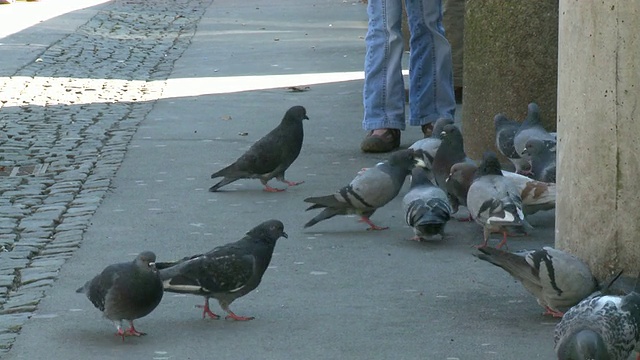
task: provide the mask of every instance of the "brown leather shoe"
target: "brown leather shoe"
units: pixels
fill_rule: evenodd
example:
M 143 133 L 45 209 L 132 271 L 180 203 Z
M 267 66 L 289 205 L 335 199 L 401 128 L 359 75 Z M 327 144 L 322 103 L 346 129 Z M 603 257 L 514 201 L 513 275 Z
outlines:
M 373 135 L 373 131 L 370 131 L 362 142 L 361 145 L 361 149 L 363 152 L 376 153 L 381 153 L 388 152 L 392 151 L 396 149 L 400 146 L 400 129 L 387 129 L 385 133 L 381 135 Z
M 427 124 L 421 126 L 421 128 L 425 138 L 431 137 L 433 132 L 434 122 Z

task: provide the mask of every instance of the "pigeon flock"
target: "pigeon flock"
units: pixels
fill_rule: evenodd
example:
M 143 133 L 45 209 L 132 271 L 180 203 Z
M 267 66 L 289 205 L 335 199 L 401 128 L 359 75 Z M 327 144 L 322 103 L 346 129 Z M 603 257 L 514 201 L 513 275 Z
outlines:
M 562 318 L 555 330 L 555 347 L 558 359 L 626 359 L 634 349 L 640 350 L 640 274 L 635 288 L 624 294 L 614 294 L 609 287 L 618 277 L 599 285 L 584 261 L 563 251 L 549 247 L 523 252 L 510 252 L 502 249 L 511 235 L 527 235 L 533 228 L 527 221 L 527 215 L 555 208 L 556 190 L 555 179 L 556 135 L 546 131 L 541 124 L 538 105 L 531 103 L 525 120 L 521 123 L 499 114 L 494 117 L 496 147 L 515 167 L 516 173 L 503 170 L 496 153 L 487 150 L 481 160 L 470 159 L 465 153 L 462 131 L 448 118 L 435 122 L 433 136 L 419 140 L 408 148 L 393 152 L 383 161 L 370 168 L 363 168 L 350 183 L 332 194 L 306 197 L 303 202 L 311 204 L 306 210 L 321 210 L 303 226 L 307 228 L 338 215 L 356 215 L 373 230 L 388 229 L 371 222 L 372 215 L 399 195 L 409 174 L 411 184 L 402 199 L 403 217 L 418 241 L 447 241 L 446 225 L 463 206 L 470 215 L 456 219 L 474 221 L 483 229 L 483 242 L 477 246 L 476 257 L 503 269 L 522 284 L 545 310 L 544 314 Z M 164 291 L 204 296 L 202 318 L 220 319 L 209 307 L 209 298 L 216 299 L 229 320 L 246 321 L 254 317 L 236 315 L 230 308 L 233 301 L 257 289 L 269 265 L 277 240 L 288 236 L 281 221 L 273 219 L 263 222 L 251 229 L 239 240 L 202 253 L 171 261 L 157 262 L 154 252 L 144 250 L 132 262 L 110 265 L 79 289 L 107 318 L 115 323 L 119 337 L 146 335 L 134 328 L 133 321 L 149 314 L 160 304 Z M 292 187 L 303 183 L 286 180 L 285 173 L 300 154 L 304 137 L 303 120 L 309 119 L 303 106 L 295 106 L 288 109 L 279 125 L 255 143 L 232 164 L 212 174 L 211 179 L 222 178 L 209 191 L 216 192 L 222 187 L 240 179 L 259 179 L 267 192 L 281 192 L 286 190 L 272 187 L 267 183 L 273 178 Z M 492 233 L 501 233 L 501 240 L 495 248 L 488 246 Z M 128 321 L 130 328 L 122 329 L 122 320 Z

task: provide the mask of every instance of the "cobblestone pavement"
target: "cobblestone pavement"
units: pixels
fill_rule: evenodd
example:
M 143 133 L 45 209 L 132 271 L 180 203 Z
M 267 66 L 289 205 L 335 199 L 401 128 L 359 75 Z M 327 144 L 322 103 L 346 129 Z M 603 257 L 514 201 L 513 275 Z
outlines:
M 9 350 L 22 326 L 35 310 L 46 289 L 52 285 L 60 268 L 81 243 L 83 235 L 123 159 L 127 146 L 137 127 L 153 107 L 175 62 L 187 47 L 199 21 L 212 0 L 131 1 L 116 0 L 105 7 L 75 32 L 61 39 L 47 48 L 32 62 L 7 77 L 0 77 L 0 208 L 0 354 Z

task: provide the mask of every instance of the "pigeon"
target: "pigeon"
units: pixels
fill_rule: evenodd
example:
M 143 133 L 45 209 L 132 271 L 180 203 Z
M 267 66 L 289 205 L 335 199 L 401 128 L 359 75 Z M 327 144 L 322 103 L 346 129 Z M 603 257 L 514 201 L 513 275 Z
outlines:
M 507 230 L 511 228 L 531 228 L 524 218 L 524 214 L 522 210 L 522 200 L 517 188 L 502 174 L 500 164 L 495 153 L 491 152 L 486 152 L 483 157 L 483 161 L 476 172 L 475 178 L 469 189 L 467 196 L 467 206 L 474 220 L 483 227 L 484 242 L 482 246 L 487 246 L 490 232 L 502 232 L 504 239 L 496 246 L 500 248 L 506 244 L 507 238 Z
M 636 353 L 636 359 L 640 358 L 639 348 L 640 332 L 640 274 L 632 292 L 624 296 L 610 295 L 605 292 L 597 293 L 585 299 L 565 313 L 562 319 L 555 327 L 554 336 L 555 350 L 559 360 L 586 359 L 627 360 L 635 347 Z
M 530 293 L 536 297 L 538 304 L 545 309 L 544 315 L 551 315 L 555 317 L 562 317 L 564 312 L 584 299 L 598 289 L 598 284 L 587 265 L 581 260 L 575 256 L 560 250 L 549 247 L 522 253 L 514 253 L 487 247 L 479 248 L 480 254 L 475 255 L 480 259 L 502 268 L 523 285 Z
M 217 247 L 206 253 L 184 258 L 175 262 L 157 263 L 164 290 L 169 292 L 199 295 L 205 298 L 202 315 L 218 320 L 220 316 L 212 312 L 209 306 L 209 298 L 218 300 L 220 307 L 228 314 L 225 318 L 241 321 L 251 320 L 255 317 L 237 316 L 229 307 L 234 300 L 247 294 L 257 288 L 271 260 L 276 242 L 280 237 L 288 238 L 282 222 L 278 220 L 268 220 L 251 229 L 241 240 Z
M 421 149 L 424 155 L 425 168 L 431 171 L 434 157 L 441 143 L 440 135 L 446 125 L 454 124 L 454 120 L 447 118 L 441 118 L 435 122 L 433 130 L 431 137 L 424 138 L 417 141 L 408 148 L 416 150 Z M 436 181 L 432 178 L 430 178 L 431 183 L 432 182 Z M 430 171 L 429 174 L 431 176 L 434 174 Z
M 295 186 L 304 182 L 296 182 L 285 180 L 285 172 L 298 156 L 302 146 L 304 134 L 302 120 L 308 119 L 305 108 L 301 106 L 292 106 L 285 114 L 280 124 L 270 132 L 255 143 L 239 158 L 232 164 L 212 174 L 211 179 L 223 177 L 221 181 L 211 187 L 209 191 L 214 192 L 224 186 L 237 180 L 247 178 L 251 179 L 258 178 L 264 186 L 264 191 L 273 192 L 285 191 L 284 189 L 272 188 L 267 182 L 273 178 L 290 186 Z
M 540 211 L 550 210 L 555 208 L 556 198 L 556 184 L 537 181 L 526 176 L 503 170 L 502 174 L 511 182 L 516 186 L 522 200 L 522 210 L 525 215 L 530 215 Z M 457 199 L 457 201 L 466 206 L 466 201 L 469 188 L 474 178 L 477 166 L 470 163 L 460 163 L 452 165 L 450 174 L 446 181 L 448 193 Z
M 536 139 L 531 139 L 527 141 L 525 148 L 525 154 L 529 155 L 531 160 L 531 170 L 533 178 L 537 180 L 552 183 L 556 183 L 556 153 L 548 148 L 543 141 Z
M 528 169 L 530 165 L 526 158 L 524 160 L 516 150 L 514 144 L 514 138 L 516 133 L 520 127 L 520 123 L 508 118 L 503 114 L 497 114 L 494 118 L 495 131 L 496 135 L 496 146 L 499 152 L 511 161 L 515 167 L 517 173 L 527 173 Z
M 324 208 L 322 212 L 313 218 L 304 225 L 305 228 L 312 226 L 321 221 L 340 215 L 356 214 L 361 217 L 361 222 L 365 222 L 370 226 L 367 230 L 383 230 L 388 228 L 376 225 L 369 219 L 377 209 L 385 205 L 397 196 L 404 183 L 406 177 L 416 165 L 424 168 L 423 154 L 421 150 L 404 149 L 392 153 L 386 161 L 379 163 L 375 166 L 360 172 L 349 184 L 331 195 L 307 198 L 303 201 L 314 204 L 305 210 Z
M 553 151 L 555 151 L 556 143 L 556 137 L 545 130 L 540 120 L 539 109 L 538 105 L 535 103 L 530 103 L 528 106 L 528 113 L 526 119 L 521 125 L 514 137 L 514 145 L 515 149 L 524 159 L 529 160 L 528 154 L 523 154 L 526 143 L 531 139 L 537 139 L 543 141 L 547 147 Z
M 444 238 L 444 229 L 447 222 L 450 219 L 452 210 L 445 192 L 430 181 L 428 175 L 428 170 L 416 166 L 411 173 L 411 182 L 409 191 L 403 198 L 402 202 L 405 213 L 405 222 L 414 229 L 415 237 L 412 239 L 420 241 L 439 234 L 441 238 Z
M 135 329 L 133 321 L 149 314 L 157 307 L 163 296 L 163 286 L 155 266 L 156 255 L 150 251 L 143 251 L 132 262 L 113 264 L 108 266 L 99 274 L 76 290 L 77 293 L 84 293 L 97 309 L 103 312 L 104 316 L 115 323 L 117 330 L 116 335 L 121 336 L 123 341 L 126 336 L 141 336 L 146 334 Z M 122 320 L 127 320 L 131 326 L 123 331 Z

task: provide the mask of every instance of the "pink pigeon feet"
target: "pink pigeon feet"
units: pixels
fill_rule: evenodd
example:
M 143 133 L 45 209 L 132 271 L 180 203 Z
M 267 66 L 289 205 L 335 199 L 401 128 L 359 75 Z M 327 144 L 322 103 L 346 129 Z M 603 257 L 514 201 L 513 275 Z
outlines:
M 304 181 L 297 181 L 299 182 L 293 181 L 283 180 L 282 182 L 287 184 L 289 186 L 296 186 L 304 183 Z
M 137 331 L 134 326 L 132 321 L 130 321 L 130 327 L 124 331 L 119 325 L 117 331 L 114 335 L 116 336 L 120 336 L 124 342 L 126 336 L 136 336 L 138 337 L 146 335 L 146 333 Z
M 370 227 L 366 229 L 369 230 L 385 230 L 389 228 L 390 227 L 382 227 L 378 226 L 371 222 L 371 221 L 368 217 L 362 216 L 359 222 L 363 222 L 368 224 Z
M 550 315 L 554 317 L 555 318 L 562 318 L 564 314 L 562 312 L 554 310 L 547 306 L 545 306 L 545 312 L 541 315 Z
M 197 308 L 203 308 L 202 318 L 204 319 L 207 316 L 215 320 L 220 319 L 220 315 L 218 315 L 212 312 L 209 307 L 208 301 L 204 304 L 206 305 L 196 305 Z
M 228 313 L 228 315 L 224 318 L 227 319 L 232 319 L 238 321 L 247 321 L 252 320 L 256 317 L 249 317 L 239 316 L 229 310 Z
M 269 192 L 282 192 L 286 190 L 287 189 L 284 189 L 274 188 L 268 185 L 265 185 L 264 191 Z
M 467 217 L 457 218 L 456 219 L 457 221 L 462 222 L 469 222 L 473 221 L 473 218 L 471 214 L 470 213 Z

